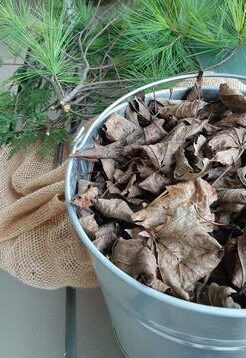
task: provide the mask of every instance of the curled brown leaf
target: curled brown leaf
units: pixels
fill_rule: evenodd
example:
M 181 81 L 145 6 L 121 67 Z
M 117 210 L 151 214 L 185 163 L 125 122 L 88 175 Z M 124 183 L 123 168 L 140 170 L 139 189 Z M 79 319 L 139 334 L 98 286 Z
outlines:
M 86 232 L 90 237 L 95 238 L 95 235 L 98 230 L 98 224 L 96 220 L 95 221 L 95 216 L 93 212 L 82 209 L 80 212 L 81 217 L 80 218 L 80 222 L 82 226 Z
M 89 187 L 87 191 L 80 195 L 75 196 L 72 202 L 75 206 L 77 206 L 81 208 L 85 208 L 90 207 L 93 205 L 93 200 L 95 200 L 98 196 L 98 188 L 96 187 Z
M 240 289 L 245 287 L 246 281 L 246 235 L 241 236 L 230 240 L 225 247 L 224 263 L 231 281 L 234 286 Z
M 224 118 L 215 124 L 217 124 L 217 126 L 224 127 L 232 128 L 236 126 L 241 126 L 245 128 L 246 128 L 246 113 L 230 113 Z
M 153 145 L 143 146 L 143 149 L 149 157 L 153 165 L 158 169 L 166 165 L 166 169 L 169 170 L 170 166 L 175 160 L 175 154 L 183 142 L 186 129 L 185 124 L 181 123 L 175 129 L 166 136 L 162 142 Z
M 127 222 L 131 222 L 131 216 L 133 212 L 124 200 L 120 199 L 102 199 L 100 198 L 94 201 L 94 206 L 106 217 L 122 220 Z
M 237 169 L 238 176 L 241 182 L 245 187 L 246 185 L 246 166 L 242 167 L 241 167 Z
M 121 161 L 122 159 L 122 155 L 121 157 L 123 147 L 123 143 L 121 142 L 114 142 L 104 146 L 100 145 L 98 145 L 94 148 L 79 152 L 74 153 L 76 154 L 69 155 L 72 157 L 76 157 L 82 159 L 94 160 L 103 159 L 114 159 L 117 161 Z
M 118 223 L 109 223 L 99 227 L 95 234 L 95 239 L 92 243 L 97 247 L 99 251 L 103 252 L 105 254 L 109 252 L 112 248 L 113 245 L 117 239 L 120 229 L 120 227 Z
M 212 160 L 220 163 L 224 165 L 232 165 L 236 163 L 239 158 L 240 154 L 245 146 L 246 142 L 246 129 L 241 127 L 242 128 L 235 128 L 223 130 L 219 132 L 209 141 L 208 145 L 214 154 Z
M 154 194 L 156 194 L 160 192 L 165 186 L 170 184 L 172 180 L 165 175 L 157 171 L 152 174 L 139 183 L 139 187 Z
M 239 204 L 246 204 L 246 189 L 242 189 L 238 188 L 239 189 L 217 189 L 218 198 L 222 203 Z
M 195 84 L 192 86 L 187 96 L 186 100 L 191 101 L 198 100 L 202 99 L 202 91 L 203 75 L 203 71 L 199 71 Z
M 162 117 L 163 115 L 163 118 L 167 118 L 171 115 L 175 116 L 178 119 L 182 119 L 196 116 L 197 112 L 204 107 L 207 103 L 197 100 L 193 100 L 195 101 L 182 101 L 182 102 L 178 104 L 170 105 L 171 104 L 159 108 L 159 112 Z
M 104 125 L 106 136 L 110 141 L 118 141 L 125 138 L 136 130 L 137 128 L 135 124 L 129 121 L 124 117 L 114 113 L 107 120 Z
M 242 308 L 239 304 L 234 301 L 232 295 L 237 293 L 235 290 L 230 287 L 224 286 L 219 286 L 219 285 L 215 283 L 211 283 L 210 285 L 206 285 L 199 283 L 196 287 L 196 292 L 195 301 L 198 303 L 206 305 L 219 307 L 234 308 Z
M 112 180 L 114 176 L 114 174 L 118 166 L 116 161 L 113 159 L 101 159 L 102 166 L 104 171 L 106 175 L 109 180 Z

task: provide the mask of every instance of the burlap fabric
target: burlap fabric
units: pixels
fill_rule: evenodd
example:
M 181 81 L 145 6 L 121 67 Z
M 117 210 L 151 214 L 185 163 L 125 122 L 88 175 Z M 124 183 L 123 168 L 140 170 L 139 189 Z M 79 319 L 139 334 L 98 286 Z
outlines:
M 246 90 L 246 85 L 242 82 L 236 79 L 231 78 L 215 77 L 204 77 L 203 81 L 203 85 L 208 86 L 219 87 L 220 84 L 225 82 L 232 87 L 241 90 Z M 195 82 L 195 79 L 187 79 L 189 80 L 185 80 L 180 83 L 179 83 L 177 87 L 188 87 L 192 86 Z M 214 72 L 208 71 L 203 74 L 214 74 L 212 73 Z
M 75 233 L 69 220 L 64 201 L 64 178 L 66 163 L 55 169 L 53 157 L 41 159 L 37 153 L 37 148 L 32 148 L 26 152 L 20 153 L 9 159 L 9 148 L 5 148 L 0 151 L 0 267 L 19 279 L 28 284 L 36 287 L 50 289 L 66 286 L 83 287 L 93 287 L 97 286 L 96 278 L 87 252 Z M 210 78 L 205 80 L 205 84 L 216 86 L 225 81 L 235 88 L 246 89 L 240 81 L 217 78 Z M 193 84 L 194 80 L 187 80 L 178 85 L 188 87 Z
M 52 289 L 65 286 L 84 287 L 94 287 L 98 285 L 88 254 L 75 233 L 69 220 L 64 201 L 64 177 L 66 163 L 55 169 L 53 157 L 41 159 L 37 153 L 37 148 L 31 148 L 27 152 L 19 153 L 9 160 L 9 148 L 3 148 L 0 153 L 0 267 L 27 284 L 41 288 Z

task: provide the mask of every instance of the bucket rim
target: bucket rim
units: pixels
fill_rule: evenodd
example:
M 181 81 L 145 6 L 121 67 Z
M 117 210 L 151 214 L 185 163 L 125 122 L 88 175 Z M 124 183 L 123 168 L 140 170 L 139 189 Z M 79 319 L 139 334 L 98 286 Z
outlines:
M 236 309 L 221 307 L 210 306 L 188 301 L 172 296 L 166 294 L 144 285 L 133 278 L 120 269 L 105 257 L 95 246 L 84 230 L 78 219 L 75 207 L 71 204 L 70 185 L 73 165 L 77 158 L 69 158 L 67 166 L 65 182 L 65 200 L 70 218 L 79 237 L 82 242 L 93 256 L 95 258 L 104 266 L 122 281 L 144 294 L 159 301 L 177 308 L 208 315 L 230 318 L 246 318 L 246 309 Z M 93 131 L 101 120 L 106 118 L 110 114 L 114 112 L 118 109 L 120 103 L 127 98 L 127 94 L 111 105 L 104 111 L 101 114 L 88 130 L 82 140 L 77 136 L 75 142 L 74 149 L 77 149 L 79 142 L 79 146 L 88 139 Z M 223 77 L 223 74 L 218 75 L 214 77 Z M 173 89 L 188 89 L 184 88 L 177 87 Z M 240 79 L 246 79 L 242 75 Z M 239 76 L 232 76 L 232 78 L 236 78 Z M 195 76 L 188 76 L 188 78 L 192 78 Z M 230 77 L 228 74 L 224 77 Z M 207 86 L 207 88 L 211 88 L 211 86 Z M 179 77 L 186 77 L 184 76 L 176 76 Z M 206 77 L 212 77 L 211 75 Z

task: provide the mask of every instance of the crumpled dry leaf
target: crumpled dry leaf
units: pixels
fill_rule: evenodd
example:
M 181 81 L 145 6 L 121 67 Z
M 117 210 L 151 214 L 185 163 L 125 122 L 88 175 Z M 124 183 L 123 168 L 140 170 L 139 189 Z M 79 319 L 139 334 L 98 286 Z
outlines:
M 101 159 L 102 166 L 105 173 L 108 179 L 111 180 L 114 178 L 114 174 L 118 166 L 117 162 L 113 159 Z
M 106 254 L 112 249 L 113 245 L 117 239 L 119 234 L 120 228 L 119 224 L 113 222 L 100 226 L 95 234 L 95 239 L 93 243 L 97 248 L 100 251 L 105 254 Z
M 160 192 L 166 185 L 170 185 L 172 180 L 163 174 L 157 171 L 152 174 L 139 183 L 139 187 L 154 194 L 156 194 Z
M 187 158 L 186 159 L 185 153 L 183 148 L 180 148 L 176 154 L 175 155 L 175 160 L 176 164 L 174 172 L 174 178 L 180 180 L 190 180 L 197 176 L 193 169 L 190 165 Z
M 122 195 L 126 196 L 128 198 L 133 198 L 142 194 L 142 190 L 137 186 L 133 184 L 136 183 L 137 177 L 136 179 L 136 174 L 133 174 L 128 183 L 126 187 L 122 193 Z
M 116 244 L 113 248 L 111 259 L 112 262 L 123 271 L 134 278 L 138 278 L 139 275 L 144 275 L 146 283 L 150 286 L 153 284 L 155 287 L 158 285 L 164 293 L 169 287 L 159 280 L 157 278 L 157 264 L 155 256 L 153 252 L 146 244 L 145 240 L 139 239 L 135 239 L 125 240 L 120 237 Z
M 80 212 L 81 217 L 80 218 L 80 222 L 86 233 L 92 238 L 94 238 L 96 233 L 98 230 L 98 224 L 96 220 L 95 221 L 95 216 L 93 212 L 87 209 L 81 209 Z
M 118 188 L 117 183 L 114 183 L 110 181 L 107 181 L 106 184 L 107 187 L 107 191 L 111 194 L 121 194 L 121 190 Z
M 156 241 L 156 247 L 158 255 L 158 263 L 163 282 L 169 286 L 176 295 L 185 299 L 189 299 L 189 292 L 194 288 L 194 284 L 201 278 L 211 273 L 220 262 L 223 251 L 219 243 L 207 233 L 212 230 L 210 222 L 214 220 L 214 216 L 210 210 L 210 206 L 217 198 L 215 190 L 205 181 L 198 178 L 196 182 L 190 181 L 167 187 L 167 193 L 159 197 L 151 204 L 146 208 L 132 215 L 132 220 L 137 224 L 147 228 L 153 232 L 157 236 Z
M 240 289 L 245 287 L 246 281 L 246 235 L 241 236 L 230 240 L 225 247 L 224 263 L 231 281 L 234 286 Z
M 186 130 L 184 134 L 184 139 L 187 139 L 193 137 L 197 134 L 203 131 L 203 129 L 207 129 L 207 126 L 211 126 L 208 123 L 208 119 L 204 120 L 201 121 L 200 119 L 196 118 L 186 118 L 182 121 L 187 124 L 189 124 L 186 126 Z
M 212 160 L 220 163 L 224 165 L 231 165 L 236 163 L 239 156 L 246 143 L 246 129 L 241 127 L 242 128 L 235 128 L 223 130 L 218 133 L 209 141 L 208 145 L 214 154 Z
M 136 164 L 137 170 L 139 173 L 141 178 L 146 178 L 152 175 L 156 170 L 157 169 L 154 169 L 147 164 L 149 163 L 144 163 L 144 162 L 142 159 L 141 162 L 139 162 Z
M 176 165 L 174 171 L 174 177 L 175 179 L 183 181 L 192 180 L 196 179 L 196 178 L 204 176 L 209 170 L 210 168 L 210 160 L 206 158 L 204 158 L 200 164 L 200 169 L 202 170 L 195 172 L 194 170 L 189 163 L 188 160 L 185 155 L 183 148 L 180 148 L 178 152 L 176 153 L 175 157 L 176 161 Z
M 195 155 L 197 160 L 196 164 L 200 169 L 204 167 L 203 160 L 204 158 L 203 149 L 207 141 L 206 137 L 200 134 L 194 141 L 193 145 L 194 149 L 194 155 Z
M 161 118 L 157 118 L 152 121 L 152 123 L 147 126 L 143 128 L 139 127 L 133 132 L 126 137 L 125 138 L 125 144 L 129 146 L 132 145 L 138 145 L 151 144 L 155 143 L 159 141 L 165 136 L 167 132 L 163 129 L 163 125 L 165 121 L 165 120 Z
M 198 100 L 202 99 L 202 91 L 203 75 L 203 71 L 199 71 L 195 84 L 192 86 L 187 96 L 186 100 L 191 101 Z
M 246 113 L 231 113 L 218 122 L 217 121 L 216 125 L 222 127 L 227 127 L 232 128 L 236 126 L 241 126 L 245 128 L 246 128 Z
M 219 286 L 219 285 L 215 283 L 211 283 L 210 285 L 207 285 L 199 283 L 196 287 L 196 292 L 195 301 L 198 303 L 211 306 L 221 307 L 234 308 L 241 309 L 240 305 L 234 301 L 232 295 L 237 293 L 235 290 L 230 287 L 224 286 Z
M 135 99 L 130 102 L 130 105 L 137 114 L 138 112 L 138 121 L 145 125 L 148 125 L 150 122 L 152 117 L 151 113 L 149 109 L 146 105 L 142 99 L 136 97 Z
M 237 90 L 233 88 L 231 88 L 228 84 L 224 83 L 220 85 L 219 92 L 220 99 L 223 104 L 234 112 L 239 113 L 241 113 L 246 112 L 246 96 L 241 93 Z
M 180 123 L 173 131 L 166 135 L 162 142 L 153 145 L 143 146 L 143 149 L 149 157 L 152 163 L 155 167 L 159 169 L 165 166 L 168 171 L 170 166 L 175 160 L 175 154 L 184 141 L 184 139 L 186 128 L 185 124 Z
M 218 198 L 222 203 L 241 204 L 246 204 L 246 189 L 239 189 L 241 188 L 235 189 L 224 189 L 218 188 L 217 190 Z
M 201 120 L 209 118 L 211 122 L 216 122 L 216 123 L 222 119 L 226 114 L 229 111 L 228 108 L 219 101 L 214 103 L 209 103 L 198 112 L 198 116 Z
M 215 162 L 218 162 L 222 164 L 223 165 L 233 165 L 237 162 L 239 153 L 239 150 L 236 148 L 233 148 L 225 150 L 221 151 L 218 151 L 211 160 Z
M 125 118 L 140 128 L 139 122 L 138 119 L 138 113 L 134 110 L 130 104 L 129 104 L 126 109 L 125 116 Z
M 135 278 L 141 273 L 146 273 L 155 276 L 157 268 L 156 259 L 151 250 L 147 246 L 145 242 L 141 239 L 136 239 L 124 240 L 123 238 L 119 238 L 116 244 L 113 248 L 111 259 L 116 265 L 118 267 L 131 276 Z
M 93 205 L 93 200 L 97 198 L 99 193 L 98 188 L 93 186 L 90 186 L 86 192 L 80 195 L 75 196 L 72 202 L 75 206 L 77 206 L 81 208 L 85 208 L 90 207 Z
M 159 109 L 165 107 L 163 106 L 176 105 L 183 103 L 183 100 L 177 99 L 158 98 L 155 99 L 155 100 L 153 99 L 152 98 L 149 102 L 149 107 L 153 113 L 154 111 L 155 115 L 157 113 L 159 113 Z
M 118 142 L 114 142 L 104 146 L 100 145 L 98 145 L 94 148 L 89 149 L 81 152 L 76 152 L 75 154 L 71 154 L 70 157 L 74 157 L 82 159 L 92 160 L 105 159 L 115 159 L 116 161 L 120 161 L 122 160 L 122 156 L 121 156 L 124 144 L 120 141 Z
M 125 138 L 136 130 L 137 128 L 135 124 L 128 120 L 124 117 L 114 113 L 108 118 L 104 125 L 106 136 L 111 142 L 118 141 Z
M 123 183 L 128 181 L 132 174 L 133 173 L 129 173 L 129 175 L 125 176 L 124 177 L 125 173 L 125 172 L 119 168 L 116 168 L 116 169 L 113 175 L 113 178 L 116 182 L 121 181 Z
M 80 179 L 78 182 L 78 195 L 82 195 L 82 194 L 86 193 L 86 192 L 90 186 L 95 186 L 95 183 L 91 181 L 83 179 Z
M 132 177 L 134 173 L 134 171 L 135 161 L 131 161 L 126 171 L 125 172 L 120 169 L 116 169 L 115 173 L 114 174 L 114 178 L 117 182 L 119 184 L 128 183 L 129 181 Z
M 192 101 L 183 101 L 179 104 L 170 105 L 170 104 L 159 108 L 159 112 L 162 117 L 163 115 L 163 118 L 167 118 L 171 115 L 175 116 L 178 119 L 182 119 L 196 116 L 199 110 L 203 108 L 208 103 L 199 100 L 196 100 Z
M 161 118 L 156 118 L 158 119 L 153 120 L 151 124 L 148 126 L 144 128 L 144 133 L 143 131 L 144 139 L 142 144 L 152 144 L 157 142 L 163 139 L 167 133 L 163 128 L 163 127 L 165 120 Z
M 125 221 L 127 222 L 131 222 L 131 215 L 134 213 L 124 200 L 120 199 L 104 199 L 100 198 L 94 201 L 94 206 L 106 217 L 112 218 Z

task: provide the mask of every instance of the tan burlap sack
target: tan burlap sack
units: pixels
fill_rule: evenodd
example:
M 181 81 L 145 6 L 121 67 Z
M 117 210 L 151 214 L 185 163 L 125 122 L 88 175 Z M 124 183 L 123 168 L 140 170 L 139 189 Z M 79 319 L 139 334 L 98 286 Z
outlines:
M 27 152 L 20 153 L 8 160 L 10 149 L 4 148 L 0 153 L 0 267 L 19 279 L 28 284 L 36 287 L 49 289 L 66 286 L 83 287 L 94 287 L 98 285 L 88 254 L 75 233 L 70 222 L 64 203 L 64 184 L 65 164 L 55 169 L 53 158 L 41 159 L 37 153 L 37 148 L 32 148 Z M 204 80 L 205 84 L 216 86 L 225 81 L 235 88 L 246 89 L 240 81 L 217 78 Z M 195 81 L 183 81 L 179 86 L 190 87 Z
M 66 286 L 83 287 L 94 287 L 98 285 L 88 254 L 75 233 L 70 222 L 64 202 L 64 177 L 66 163 L 56 169 L 53 158 L 40 159 L 37 153 L 37 148 L 33 148 L 25 153 L 20 153 L 9 160 L 9 148 L 4 148 L 0 153 L 0 267 L 19 279 L 28 284 L 36 287 L 50 289 Z

